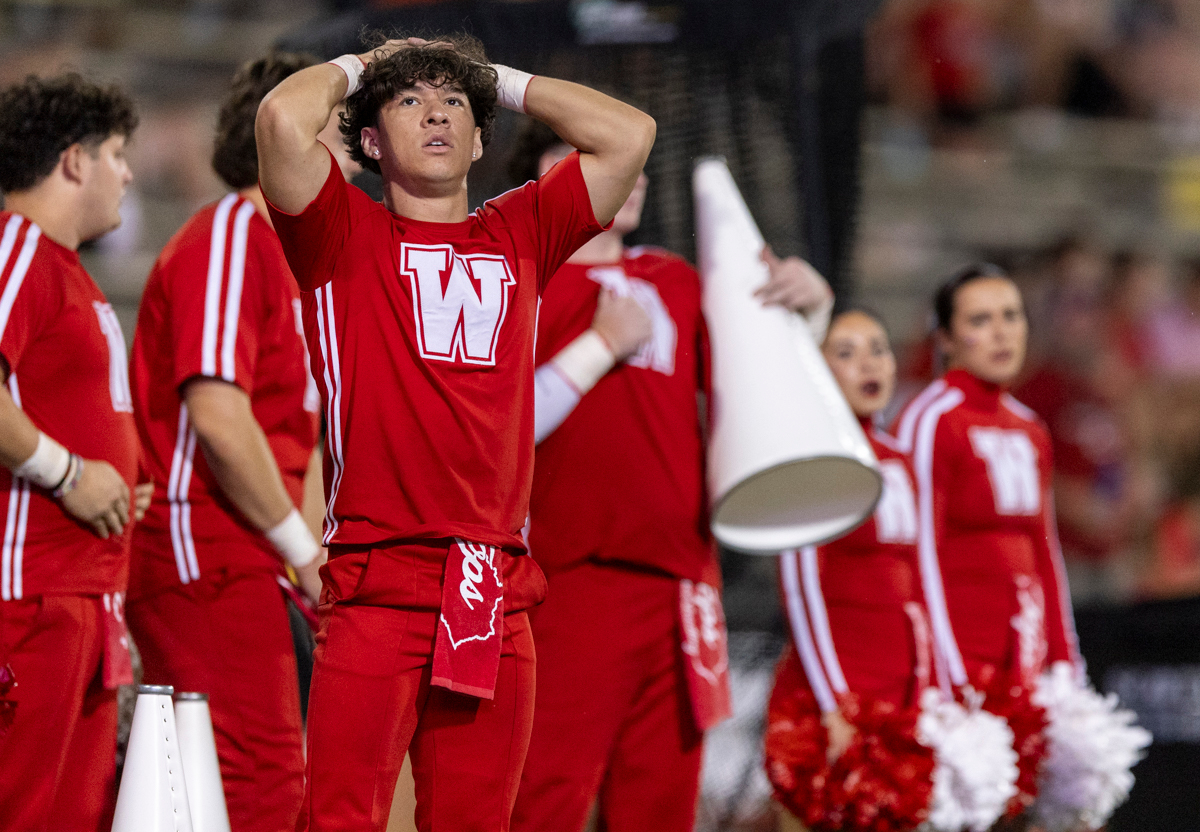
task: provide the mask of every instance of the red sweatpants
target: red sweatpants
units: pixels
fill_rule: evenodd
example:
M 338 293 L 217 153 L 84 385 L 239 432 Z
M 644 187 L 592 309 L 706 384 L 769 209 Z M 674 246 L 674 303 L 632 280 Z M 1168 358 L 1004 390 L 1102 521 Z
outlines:
M 495 698 L 489 702 L 429 684 L 438 612 L 361 604 L 325 603 L 321 607 L 308 716 L 308 785 L 297 830 L 317 832 L 376 832 L 385 828 L 406 749 L 411 756 L 416 795 L 416 827 L 423 832 L 492 832 L 507 830 L 532 723 L 535 655 L 526 612 L 506 615 Z
M 18 682 L 9 697 L 18 701 L 13 727 L 0 739 L 0 827 L 7 832 L 110 832 L 116 794 L 117 691 L 103 689 L 101 672 L 106 640 L 102 601 L 96 596 L 44 596 L 0 602 L 0 664 L 9 663 Z
M 303 738 L 295 658 L 284 598 L 271 571 L 217 569 L 204 573 L 198 581 L 127 602 L 126 618 L 142 657 L 145 684 L 172 684 L 177 692 L 190 691 L 208 693 L 220 767 L 232 832 L 283 832 L 294 827 L 304 790 Z
M 575 832 L 583 828 L 594 799 L 599 801 L 599 830 L 618 832 L 689 832 L 693 829 L 702 751 L 702 734 L 695 728 L 681 656 L 677 614 L 678 579 L 625 566 L 587 562 L 550 578 L 547 601 L 530 613 L 538 654 L 537 705 L 530 748 L 513 817 L 514 832 Z

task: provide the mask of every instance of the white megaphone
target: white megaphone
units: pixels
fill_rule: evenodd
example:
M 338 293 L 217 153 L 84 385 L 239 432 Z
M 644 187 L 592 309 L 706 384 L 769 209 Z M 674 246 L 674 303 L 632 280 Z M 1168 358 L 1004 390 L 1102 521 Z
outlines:
M 171 686 L 139 686 L 112 828 L 113 832 L 193 832 L 182 758 L 177 738 Z
M 711 339 L 713 394 L 708 473 L 714 536 L 726 547 L 752 553 L 766 554 L 834 539 L 851 530 L 868 517 L 880 495 L 882 483 L 874 453 L 820 353 L 805 320 L 779 307 L 765 307 L 752 293 L 768 280 L 768 269 L 761 259 L 764 241 L 722 158 L 699 160 L 694 171 L 695 217 L 699 267 L 703 283 L 703 309 Z
M 207 693 L 182 692 L 175 695 L 175 717 L 191 814 L 193 832 L 231 832 L 217 755 Z

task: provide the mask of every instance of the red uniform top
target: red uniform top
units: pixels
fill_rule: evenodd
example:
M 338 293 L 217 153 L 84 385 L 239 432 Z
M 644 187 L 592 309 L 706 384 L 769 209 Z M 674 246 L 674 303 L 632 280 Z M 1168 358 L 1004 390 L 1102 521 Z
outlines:
M 133 489 L 137 477 L 138 441 L 132 413 L 123 334 L 113 309 L 82 266 L 77 254 L 43 235 L 40 228 L 20 215 L 0 211 L 0 349 L 7 372 L 7 386 L 14 400 L 39 429 L 81 457 L 109 461 Z M 49 492 L 0 468 L 0 486 L 8 495 L 4 534 L 0 558 L 0 599 L 9 600 L 46 594 L 97 595 L 124 590 L 127 583 L 129 532 L 103 539 L 65 513 Z
M 544 295 L 539 321 L 537 363 L 544 364 L 591 325 L 601 286 L 633 295 L 652 317 L 653 337 L 637 354 L 605 375 L 553 432 L 538 445 L 531 503 L 530 550 L 546 572 L 558 572 L 588 557 L 653 567 L 685 579 L 703 580 L 714 557 L 709 532 L 704 480 L 704 448 L 696 392 L 708 390 L 707 332 L 700 308 L 700 287 L 696 271 L 682 259 L 659 249 L 636 248 L 626 251 L 621 262 L 610 266 L 564 265 Z
M 172 237 L 156 261 L 143 294 L 131 358 L 134 403 L 146 471 L 155 483 L 154 501 L 134 536 L 130 596 L 199 579 L 202 570 L 231 566 L 261 565 L 276 569 L 281 562 L 268 540 L 243 517 L 218 486 L 189 422 L 180 387 L 191 378 L 216 378 L 239 386 L 250 398 L 253 415 L 265 434 L 293 502 L 301 504 L 304 477 L 316 438 L 318 404 L 315 386 L 310 387 L 305 346 L 301 330 L 299 293 L 273 229 L 247 199 L 232 194 L 198 212 Z
M 837 695 L 848 692 L 865 693 L 903 705 L 913 702 L 911 681 L 920 678 L 928 684 L 930 668 L 927 631 L 917 572 L 918 521 L 911 466 L 892 438 L 877 431 L 864 421 L 863 427 L 879 461 L 884 490 L 872 516 L 854 531 L 826 545 L 785 552 L 780 559 L 784 601 L 794 642 L 809 683 L 822 710 L 834 710 Z
M 576 153 L 543 177 L 490 201 L 462 223 L 429 223 L 395 215 L 343 180 L 332 158 L 329 177 L 315 200 L 295 217 L 271 208 L 276 228 L 302 292 L 305 330 L 312 348 L 312 365 L 326 411 L 328 431 L 324 470 L 327 505 L 324 539 L 329 544 L 369 545 L 386 541 L 459 537 L 479 543 L 525 549 L 520 533 L 526 519 L 533 464 L 533 357 L 538 298 L 547 280 L 573 251 L 601 230 L 595 219 Z
M 1072 613 L 1055 526 L 1051 486 L 1052 454 L 1049 433 L 1036 415 L 997 386 L 979 380 L 963 370 L 952 370 L 917 396 L 903 412 L 896 426 L 901 449 L 911 449 L 916 477 L 921 530 L 919 548 L 922 577 L 936 642 L 946 659 L 952 682 L 962 685 L 981 666 L 987 663 L 1029 681 L 1048 661 L 1079 660 Z

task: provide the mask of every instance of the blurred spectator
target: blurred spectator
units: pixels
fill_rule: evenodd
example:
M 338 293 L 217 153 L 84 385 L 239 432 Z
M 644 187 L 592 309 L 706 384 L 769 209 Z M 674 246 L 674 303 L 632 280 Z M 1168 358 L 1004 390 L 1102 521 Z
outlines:
M 1143 598 L 1168 598 L 1200 595 L 1200 477 L 1193 475 L 1178 498 L 1165 510 L 1157 526 L 1149 556 L 1138 580 L 1138 595 Z
M 1124 419 L 1128 396 L 1135 392 L 1133 383 L 1112 384 L 1114 371 L 1123 366 L 1106 335 L 1106 317 L 1102 302 L 1108 266 L 1101 252 L 1081 239 L 1067 239 L 1050 253 L 1046 273 L 1047 291 L 1042 321 L 1033 324 L 1042 334 L 1042 356 L 1032 362 L 1029 374 L 1013 394 L 1037 412 L 1050 427 L 1055 457 L 1055 495 L 1060 537 L 1076 599 L 1085 599 L 1118 591 L 1112 571 L 1115 560 L 1128 552 L 1151 509 L 1153 489 L 1149 488 Z
M 1122 92 L 1111 76 L 1110 67 L 1117 34 L 1115 0 L 891 0 L 878 16 L 871 32 L 870 73 L 875 89 L 902 112 L 928 120 L 969 124 L 996 108 L 1070 105 L 1072 111 L 1085 115 L 1115 115 L 1123 109 Z
M 1193 259 L 1186 264 L 1184 283 L 1180 297 L 1174 302 L 1155 310 L 1150 314 L 1147 326 L 1146 349 L 1149 368 L 1158 376 L 1183 380 L 1200 380 L 1200 260 Z
M 1153 315 L 1168 302 L 1170 294 L 1170 268 L 1164 259 L 1147 251 L 1130 249 L 1121 251 L 1114 255 L 1110 280 L 1106 290 L 1106 304 L 1107 311 L 1106 336 L 1115 347 L 1121 360 L 1131 371 L 1142 371 L 1147 367 L 1148 359 L 1147 328 Z

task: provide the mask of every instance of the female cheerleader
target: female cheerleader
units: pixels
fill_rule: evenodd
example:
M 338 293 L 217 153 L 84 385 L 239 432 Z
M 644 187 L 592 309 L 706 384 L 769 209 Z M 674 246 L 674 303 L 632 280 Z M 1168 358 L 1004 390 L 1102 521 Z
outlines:
M 783 593 L 793 639 L 778 668 L 769 707 L 766 747 L 767 769 L 779 800 L 811 829 L 911 830 L 926 819 L 930 801 L 933 752 L 916 741 L 917 707 L 921 692 L 931 684 L 932 667 L 929 631 L 916 568 L 918 523 L 911 469 L 892 438 L 874 428 L 871 419 L 887 405 L 895 385 L 895 360 L 882 325 L 869 314 L 856 310 L 841 313 L 832 321 L 822 349 L 827 362 L 879 459 L 884 491 L 873 516 L 854 532 L 832 543 L 785 552 L 780 556 Z
M 1020 756 L 1019 793 L 1009 805 L 1009 816 L 1018 814 L 1037 797 L 1039 782 L 1067 795 L 1070 785 L 1054 782 L 1054 757 L 1074 755 L 1062 743 L 1094 741 L 1094 728 L 1069 741 L 1066 723 L 1046 731 L 1058 711 L 1079 713 L 1079 703 L 1086 699 L 1089 709 L 1104 711 L 1128 753 L 1093 755 L 1100 781 L 1106 771 L 1127 771 L 1149 736 L 1128 726 L 1131 714 L 1115 710 L 1086 687 L 1054 519 L 1051 485 L 1052 467 L 1050 435 L 1036 415 L 1006 392 L 1022 367 L 1026 352 L 1027 323 L 1020 291 L 998 266 L 980 265 L 963 270 L 941 287 L 935 298 L 938 345 L 949 369 L 906 407 L 895 428 L 899 446 L 913 456 L 920 532 L 918 546 L 921 578 L 937 651 L 954 686 L 987 694 L 986 708 L 1006 717 L 1015 735 L 1014 747 Z M 1080 806 L 1073 821 L 1057 805 L 1050 817 L 1042 811 L 1039 824 L 1059 828 L 1095 826 Z M 1129 791 L 1111 788 L 1103 801 L 1109 811 Z M 1052 758 L 1048 770 L 1039 770 L 1047 753 Z M 1047 748 L 1047 735 L 1055 736 L 1059 746 Z M 1046 684 L 1053 666 L 1056 686 Z M 1064 696 L 1076 705 L 1059 708 Z

